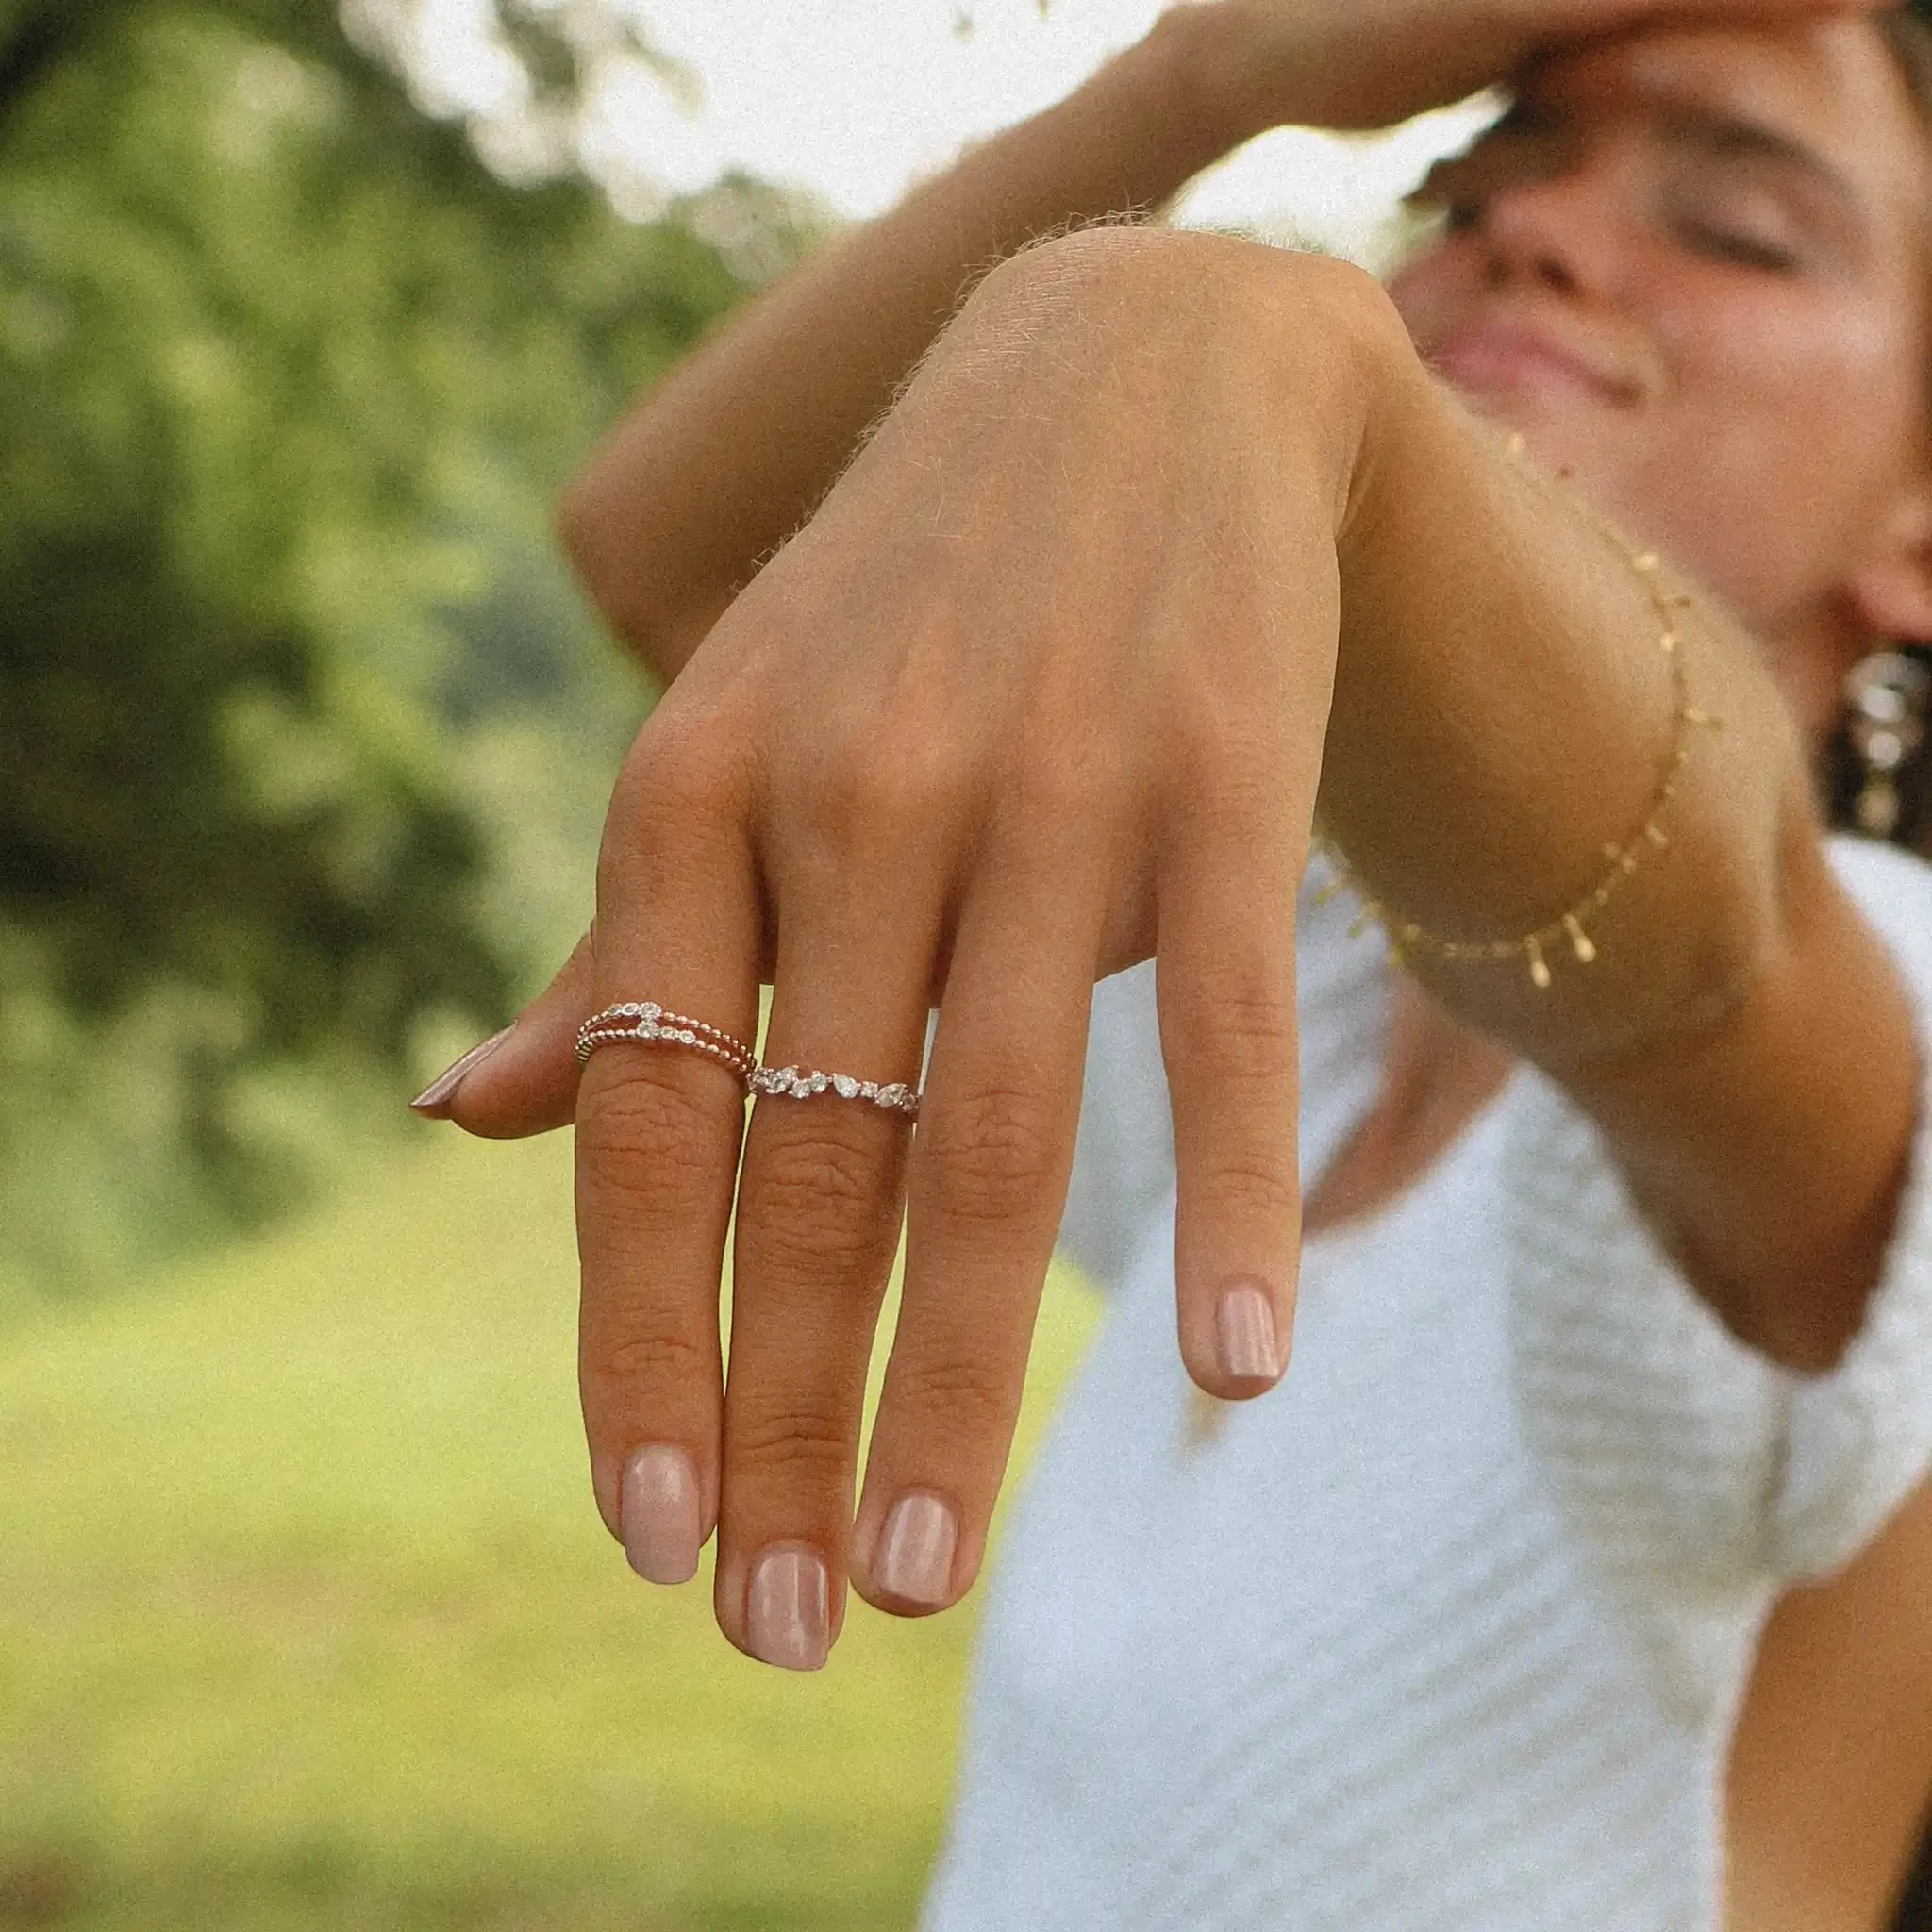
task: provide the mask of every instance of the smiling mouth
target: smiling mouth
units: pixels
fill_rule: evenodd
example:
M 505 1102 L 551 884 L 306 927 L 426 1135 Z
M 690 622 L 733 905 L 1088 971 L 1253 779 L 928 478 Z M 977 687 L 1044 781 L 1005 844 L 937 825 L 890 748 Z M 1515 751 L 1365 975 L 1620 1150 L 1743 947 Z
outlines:
M 1460 389 L 1493 391 L 1550 391 L 1587 395 L 1596 401 L 1626 406 L 1636 399 L 1631 386 L 1607 377 L 1539 333 L 1514 326 L 1491 324 L 1457 330 L 1426 357 L 1428 364 Z

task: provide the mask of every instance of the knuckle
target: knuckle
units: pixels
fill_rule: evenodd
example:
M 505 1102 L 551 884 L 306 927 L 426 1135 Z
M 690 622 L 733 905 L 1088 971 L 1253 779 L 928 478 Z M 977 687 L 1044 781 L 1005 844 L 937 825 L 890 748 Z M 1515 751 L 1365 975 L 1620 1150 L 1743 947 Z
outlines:
M 901 774 L 873 767 L 866 759 L 847 753 L 824 758 L 805 787 L 800 816 L 805 831 L 813 841 L 843 853 L 872 843 L 903 820 L 908 808 Z
M 1012 1428 L 1013 1406 L 1007 1385 L 991 1365 L 965 1357 L 948 1357 L 905 1363 L 897 1368 L 889 1397 L 904 1416 L 916 1417 L 923 1425 L 938 1419 L 949 1434 L 978 1442 L 1001 1441 Z
M 963 783 L 945 733 L 924 713 L 904 708 L 868 720 L 862 734 L 857 731 L 819 759 L 804 784 L 800 818 L 808 836 L 816 842 L 840 851 L 905 843 L 958 808 Z
M 806 1278 L 845 1277 L 874 1263 L 884 1241 L 885 1178 L 876 1158 L 823 1128 L 805 1132 L 790 1131 L 765 1151 L 746 1179 L 746 1198 L 741 1203 L 741 1224 L 762 1263 Z
M 584 1109 L 577 1130 L 579 1166 L 589 1189 L 618 1197 L 632 1210 L 658 1210 L 670 1217 L 687 1212 L 693 1198 L 710 1196 L 720 1184 L 719 1123 L 707 1108 L 653 1070 L 641 1067 L 615 1072 L 600 1084 L 594 1105 Z
M 922 1127 L 932 1204 L 943 1218 L 961 1223 L 994 1223 L 1028 1218 L 1042 1211 L 1055 1175 L 1055 1109 L 1039 1095 L 1009 1087 L 985 1089 L 948 1101 Z
M 1204 680 L 1176 703 L 1167 727 L 1176 806 L 1205 805 L 1222 818 L 1231 812 L 1243 816 L 1279 812 L 1281 761 L 1249 692 L 1218 690 L 1210 680 Z
M 750 797 L 741 752 L 709 730 L 698 733 L 681 727 L 659 741 L 641 736 L 620 775 L 606 821 L 597 861 L 597 899 L 600 909 L 645 899 L 683 898 L 712 863 L 729 854 L 742 834 Z
M 695 1377 L 715 1378 L 714 1353 L 690 1337 L 660 1329 L 620 1325 L 606 1334 L 593 1319 L 587 1320 L 582 1372 L 585 1377 L 605 1388 L 635 1388 L 686 1383 Z
M 1189 1185 L 1196 1205 L 1217 1222 L 1225 1221 L 1236 1224 L 1278 1223 L 1297 1213 L 1301 1198 L 1297 1176 L 1279 1161 L 1257 1156 L 1219 1158 L 1198 1174 L 1190 1175 Z
M 829 1394 L 815 1400 L 802 1391 L 792 1391 L 785 1401 L 759 1407 L 748 1413 L 733 1410 L 727 1421 L 727 1453 L 733 1464 L 752 1466 L 808 1484 L 844 1482 L 855 1457 L 858 1418 L 852 1407 Z
M 1108 819 L 1117 809 L 1124 790 L 1121 774 L 1101 745 L 1080 743 L 1077 732 L 1057 732 L 1023 746 L 1005 786 L 1007 808 L 1029 829 L 1044 826 L 1058 832 Z
M 1266 989 L 1253 986 L 1211 991 L 1203 1001 L 1203 1021 L 1209 1034 L 1248 1055 L 1274 1059 L 1285 1058 L 1294 1045 L 1296 1033 L 1294 1007 L 1289 1000 Z
M 623 773 L 622 789 L 634 814 L 646 818 L 681 821 L 692 818 L 727 816 L 736 808 L 742 795 L 742 752 L 730 737 L 704 724 L 653 720 L 639 736 Z
M 1193 991 L 1185 1004 L 1182 1020 L 1187 1054 L 1218 1078 L 1273 1087 L 1293 1076 L 1297 1067 L 1297 1013 L 1292 1000 L 1274 991 L 1258 974 L 1249 977 L 1230 977 Z

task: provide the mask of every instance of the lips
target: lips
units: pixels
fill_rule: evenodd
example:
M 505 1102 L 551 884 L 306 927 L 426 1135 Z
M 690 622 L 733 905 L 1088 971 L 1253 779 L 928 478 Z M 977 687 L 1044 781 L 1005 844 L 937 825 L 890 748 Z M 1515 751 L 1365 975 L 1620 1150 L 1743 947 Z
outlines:
M 1428 354 L 1428 363 L 1460 388 L 1478 390 L 1554 389 L 1585 393 L 1598 400 L 1626 407 L 1637 399 L 1638 385 L 1596 357 L 1569 346 L 1549 331 L 1526 324 L 1491 320 L 1456 329 Z

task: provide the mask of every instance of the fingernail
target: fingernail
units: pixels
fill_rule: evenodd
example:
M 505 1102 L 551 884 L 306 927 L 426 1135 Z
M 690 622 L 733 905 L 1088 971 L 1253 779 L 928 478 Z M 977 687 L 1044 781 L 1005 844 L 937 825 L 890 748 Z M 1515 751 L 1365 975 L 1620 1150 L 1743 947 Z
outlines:
M 408 1104 L 413 1111 L 427 1118 L 447 1118 L 447 1107 L 467 1076 L 503 1043 L 515 1029 L 513 1025 L 503 1029 L 471 1049 L 447 1069 Z
M 912 1493 L 898 1502 L 889 1516 L 874 1564 L 874 1582 L 879 1593 L 920 1607 L 940 1607 L 950 1601 L 953 1561 L 958 1541 L 958 1524 L 951 1508 L 936 1497 Z
M 1224 1292 L 1217 1313 L 1217 1347 L 1219 1367 L 1224 1377 L 1236 1384 L 1272 1385 L 1279 1375 L 1277 1339 L 1271 1297 L 1257 1285 L 1244 1282 Z
M 620 1520 L 626 1558 L 637 1574 L 655 1584 L 675 1585 L 689 1581 L 697 1572 L 702 1539 L 700 1491 L 692 1460 L 684 1450 L 665 1445 L 647 1445 L 635 1452 L 624 1469 Z
M 796 1671 L 814 1671 L 824 1666 L 828 1653 L 826 1573 L 821 1558 L 808 1550 L 792 1548 L 769 1551 L 759 1561 L 753 1575 L 748 1595 L 747 1643 L 753 1654 L 767 1664 Z

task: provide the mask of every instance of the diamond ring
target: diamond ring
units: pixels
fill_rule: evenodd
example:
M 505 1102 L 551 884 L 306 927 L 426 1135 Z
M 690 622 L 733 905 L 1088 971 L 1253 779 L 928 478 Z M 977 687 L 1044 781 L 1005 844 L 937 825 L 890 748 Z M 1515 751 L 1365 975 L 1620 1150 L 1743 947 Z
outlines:
M 758 1064 L 748 1074 L 747 1085 L 757 1094 L 802 1099 L 829 1092 L 844 1100 L 859 1100 L 916 1120 L 921 1097 L 917 1091 L 898 1082 L 882 1084 L 848 1075 L 790 1066 L 774 1069 Z

